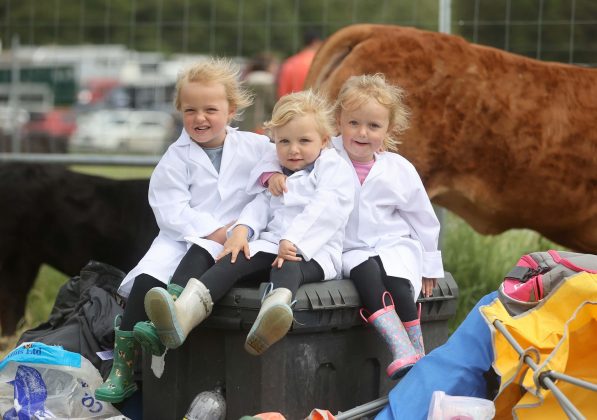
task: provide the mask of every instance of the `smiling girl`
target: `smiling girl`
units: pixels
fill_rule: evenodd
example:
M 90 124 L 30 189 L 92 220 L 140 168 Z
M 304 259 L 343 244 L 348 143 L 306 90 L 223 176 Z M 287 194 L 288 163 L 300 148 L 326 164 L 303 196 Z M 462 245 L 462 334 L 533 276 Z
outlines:
M 222 251 L 227 229 L 235 222 L 244 206 L 256 196 L 245 189 L 252 170 L 272 146 L 267 137 L 234 129 L 228 125 L 253 99 L 238 81 L 238 70 L 229 60 L 213 59 L 196 64 L 180 74 L 177 81 L 174 104 L 182 116 L 184 128 L 180 136 L 167 150 L 152 174 L 149 187 L 149 202 L 153 210 L 160 231 L 148 251 L 138 264 L 124 279 L 118 293 L 128 299 L 122 318 L 116 321 L 113 368 L 106 382 L 96 390 L 96 399 L 117 403 L 133 394 L 137 388 L 133 378 L 134 359 L 139 352 L 139 343 L 155 356 L 164 353 L 164 343 L 172 343 L 172 331 L 163 325 L 161 330 L 147 320 L 146 309 L 152 318 L 159 318 L 162 299 L 166 295 L 172 302 L 176 296 L 181 329 L 189 330 L 209 314 L 213 305 L 209 290 L 196 280 L 189 281 L 190 277 L 198 278 L 215 263 L 215 257 Z M 194 243 L 190 247 L 187 238 L 192 238 Z M 150 289 L 154 298 L 147 300 Z
M 440 226 L 422 182 L 415 168 L 408 160 L 396 153 L 387 152 L 397 150 L 397 142 L 391 133 L 401 133 L 408 127 L 408 112 L 403 101 L 404 93 L 401 88 L 388 84 L 382 74 L 350 77 L 341 88 L 336 104 L 336 119 L 341 135 L 333 140 L 334 148 L 354 167 L 353 180 L 355 187 L 355 206 L 346 228 L 343 258 L 343 273 L 353 280 L 365 308 L 361 313 L 364 319 L 373 325 L 386 341 L 391 349 L 394 361 L 387 367 L 387 374 L 394 379 L 404 375 L 413 364 L 425 354 L 416 301 L 422 289 L 424 296 L 431 296 L 437 277 L 443 277 L 443 266 L 438 244 Z

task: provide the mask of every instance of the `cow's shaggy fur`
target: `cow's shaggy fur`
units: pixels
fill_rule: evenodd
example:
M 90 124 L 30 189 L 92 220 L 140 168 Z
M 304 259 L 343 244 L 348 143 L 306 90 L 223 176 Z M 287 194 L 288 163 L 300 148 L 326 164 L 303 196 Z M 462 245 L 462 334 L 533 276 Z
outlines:
M 158 229 L 147 199 L 148 180 L 131 180 L 119 181 L 72 172 L 61 167 L 37 164 L 19 164 L 5 163 L 0 165 L 0 195 L 2 202 L 0 209 L 0 324 L 3 335 L 10 335 L 14 333 L 18 321 L 23 317 L 27 294 L 31 288 L 41 264 L 45 263 L 69 275 L 76 275 L 90 259 L 106 262 L 125 271 L 130 270 L 146 252 Z
M 493 234 L 512 228 L 530 228 L 558 243 L 580 251 L 597 253 L 597 69 L 534 60 L 496 49 L 468 43 L 460 37 L 402 27 L 377 25 L 355 25 L 340 30 L 327 40 L 316 55 L 306 84 L 323 89 L 332 99 L 349 76 L 381 72 L 392 82 L 404 87 L 408 94 L 407 102 L 412 112 L 412 127 L 403 135 L 400 153 L 413 162 L 421 175 L 432 201 L 458 214 L 480 233 Z

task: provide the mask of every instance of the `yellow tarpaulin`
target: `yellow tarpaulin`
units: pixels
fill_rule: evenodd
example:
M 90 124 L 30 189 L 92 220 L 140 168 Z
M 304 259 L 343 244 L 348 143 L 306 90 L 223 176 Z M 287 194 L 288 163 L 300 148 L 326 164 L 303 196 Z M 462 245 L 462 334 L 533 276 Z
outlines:
M 493 344 L 495 354 L 494 369 L 502 378 L 499 394 L 495 401 L 496 407 L 496 418 L 517 418 L 522 420 L 567 418 L 552 392 L 541 387 L 538 380 L 538 373 L 533 372 L 501 333 L 494 328 L 493 322 L 497 320 L 501 321 L 520 346 L 539 365 L 539 373 L 551 370 L 569 375 L 582 380 L 597 384 L 597 274 L 582 273 L 569 278 L 553 291 L 547 299 L 531 310 L 515 317 L 510 316 L 500 301 L 496 300 L 481 309 L 492 330 Z M 590 390 L 558 380 L 557 386 L 582 414 L 588 419 L 597 419 L 597 395 Z

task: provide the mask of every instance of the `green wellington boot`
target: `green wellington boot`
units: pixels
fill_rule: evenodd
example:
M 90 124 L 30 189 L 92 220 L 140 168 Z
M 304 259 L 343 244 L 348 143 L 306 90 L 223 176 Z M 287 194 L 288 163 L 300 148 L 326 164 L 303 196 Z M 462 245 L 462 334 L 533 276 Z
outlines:
M 139 348 L 134 338 L 132 331 L 122 331 L 117 327 L 120 323 L 120 315 L 115 322 L 115 341 L 113 365 L 109 377 L 101 386 L 96 389 L 95 394 L 96 399 L 103 401 L 114 403 L 120 402 L 129 397 L 137 390 L 137 386 L 133 378 L 134 362 L 139 353 Z
M 144 322 L 139 322 L 135 325 L 133 330 L 135 339 L 139 342 L 145 351 L 150 353 L 155 356 L 160 356 L 164 353 L 166 348 L 159 338 L 155 325 L 150 321 L 142 321 Z M 174 301 L 178 298 L 184 289 L 182 286 L 175 284 L 169 284 L 167 288 L 168 293 L 171 295 Z

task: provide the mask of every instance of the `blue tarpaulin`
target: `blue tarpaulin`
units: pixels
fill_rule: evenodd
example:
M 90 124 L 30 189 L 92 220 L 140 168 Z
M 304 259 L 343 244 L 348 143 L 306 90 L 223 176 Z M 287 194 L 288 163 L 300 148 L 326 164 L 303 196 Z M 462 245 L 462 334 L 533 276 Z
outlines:
M 461 324 L 444 345 L 437 348 L 416 363 L 406 376 L 393 388 L 389 395 L 389 404 L 376 416 L 376 420 L 411 419 L 426 419 L 433 391 L 443 391 L 449 395 L 467 396 L 483 398 L 487 397 L 487 382 L 484 375 L 492 366 L 494 359 L 490 329 L 482 315 L 479 308 L 490 303 L 497 298 L 497 292 L 493 292 L 480 299 Z

